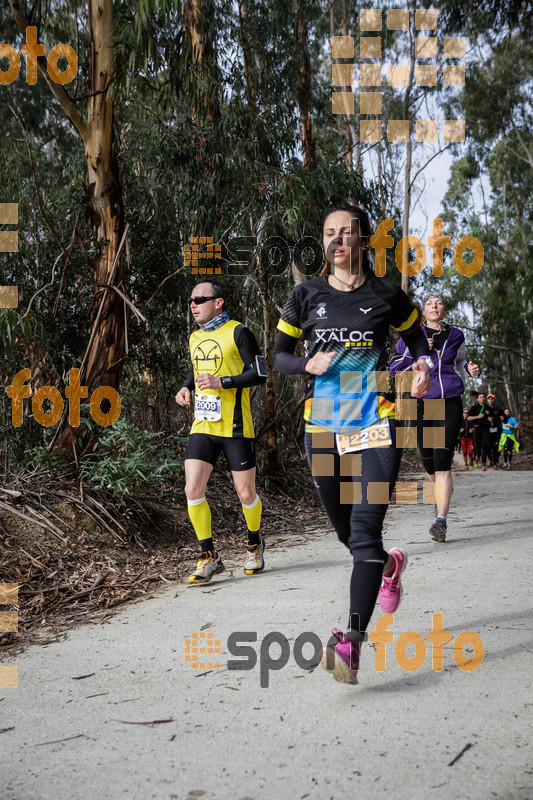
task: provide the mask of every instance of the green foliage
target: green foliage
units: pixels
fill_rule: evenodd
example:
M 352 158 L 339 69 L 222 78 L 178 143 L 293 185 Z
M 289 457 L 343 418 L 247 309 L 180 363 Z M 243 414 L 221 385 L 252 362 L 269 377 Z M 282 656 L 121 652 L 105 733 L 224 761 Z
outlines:
M 533 71 L 530 31 L 525 27 L 509 24 L 495 32 L 491 25 L 481 33 L 492 44 L 484 61 L 474 61 L 470 66 L 461 100 L 461 116 L 465 116 L 472 134 L 466 154 L 455 162 L 445 198 L 443 216 L 447 232 L 456 237 L 466 230 L 479 239 L 484 249 L 485 262 L 481 272 L 471 278 L 461 276 L 450 266 L 445 270 L 444 285 L 457 308 L 455 313 L 467 321 L 472 352 L 483 370 L 483 382 L 507 402 L 518 417 L 525 410 L 533 383 L 533 338 L 531 330 L 531 297 L 533 289 L 533 210 L 530 199 L 533 191 L 533 152 L 531 90 Z
M 56 488 L 60 485 L 65 485 L 71 483 L 75 477 L 75 465 L 69 460 L 65 451 L 54 449 L 48 451 L 48 447 L 41 445 L 37 445 L 26 450 L 22 462 L 22 466 L 29 471 L 38 471 L 41 477 L 52 478 Z
M 112 497 L 121 504 L 125 504 L 128 498 L 140 493 L 153 493 L 157 496 L 173 490 L 183 474 L 183 463 L 171 448 L 161 446 L 161 436 L 148 432 L 123 419 L 119 419 L 114 425 L 109 427 L 100 437 L 93 453 L 83 458 L 80 464 L 80 473 L 85 486 L 100 491 L 104 494 Z

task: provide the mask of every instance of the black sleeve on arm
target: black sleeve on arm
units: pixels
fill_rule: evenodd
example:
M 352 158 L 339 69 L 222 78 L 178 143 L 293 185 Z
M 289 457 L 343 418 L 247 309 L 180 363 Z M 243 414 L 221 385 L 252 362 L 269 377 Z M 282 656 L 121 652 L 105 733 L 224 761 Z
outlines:
M 193 367 L 189 358 L 189 369 L 185 378 L 182 384 L 182 388 L 187 387 L 191 392 L 194 388 L 194 372 Z
M 397 286 L 395 286 L 395 296 L 392 301 L 392 325 L 402 338 L 414 360 L 417 361 L 420 356 L 425 355 L 430 356 L 430 351 L 426 336 L 421 328 L 422 319 L 422 315 L 419 308 L 411 302 L 406 293 Z
M 400 334 L 415 361 L 422 355 L 427 355 L 431 356 L 427 339 L 424 333 L 419 326 L 417 329 L 409 333 L 402 333 Z
M 232 376 L 232 388 L 245 388 L 266 383 L 266 378 L 258 375 L 255 365 L 255 357 L 262 354 L 255 338 L 251 331 L 243 325 L 241 325 L 235 329 L 234 340 L 243 361 L 246 366 L 246 370 L 241 374 Z
M 305 365 L 309 359 L 308 357 L 301 357 L 294 355 L 294 351 L 299 340 L 280 331 L 279 331 L 276 338 L 273 351 L 273 359 L 275 368 L 282 373 L 291 374 L 306 374 Z

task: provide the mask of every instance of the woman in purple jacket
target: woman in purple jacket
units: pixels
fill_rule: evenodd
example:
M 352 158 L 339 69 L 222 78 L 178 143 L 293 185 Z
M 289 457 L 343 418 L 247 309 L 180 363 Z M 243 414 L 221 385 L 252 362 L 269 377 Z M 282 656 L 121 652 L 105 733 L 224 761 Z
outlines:
M 451 467 L 455 445 L 463 416 L 462 395 L 465 388 L 457 370 L 473 377 L 479 375 L 479 367 L 465 358 L 464 333 L 458 328 L 442 322 L 447 307 L 440 293 L 431 292 L 423 299 L 423 311 L 425 322 L 422 328 L 428 338 L 431 356 L 431 388 L 424 400 L 417 400 L 417 443 L 424 467 L 431 481 L 435 483 L 437 518 L 430 528 L 430 535 L 437 542 L 445 542 L 447 528 L 447 516 L 453 491 Z M 396 353 L 389 366 L 390 375 L 410 369 L 414 360 L 403 340 L 399 339 L 396 348 Z M 425 407 L 425 400 L 444 399 L 444 420 L 440 408 L 433 403 Z

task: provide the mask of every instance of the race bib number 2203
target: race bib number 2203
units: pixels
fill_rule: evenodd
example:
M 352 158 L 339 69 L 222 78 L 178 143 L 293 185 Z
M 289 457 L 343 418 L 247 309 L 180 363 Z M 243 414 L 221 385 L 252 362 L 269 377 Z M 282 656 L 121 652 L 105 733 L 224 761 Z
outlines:
M 388 419 L 384 419 L 378 423 L 348 434 L 336 434 L 337 448 L 340 455 L 347 453 L 357 452 L 371 448 L 380 447 L 388 447 L 392 443 Z

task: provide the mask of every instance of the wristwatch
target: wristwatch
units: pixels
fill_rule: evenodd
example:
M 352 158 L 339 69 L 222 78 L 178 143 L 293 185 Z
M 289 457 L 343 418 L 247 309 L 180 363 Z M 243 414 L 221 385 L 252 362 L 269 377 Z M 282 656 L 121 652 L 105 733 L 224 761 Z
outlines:
M 426 360 L 429 367 L 431 370 L 434 366 L 434 362 L 429 355 L 422 355 L 417 359 L 417 363 L 422 359 Z
M 227 389 L 232 388 L 232 378 L 231 376 L 228 376 L 220 378 L 221 384 L 223 389 Z

